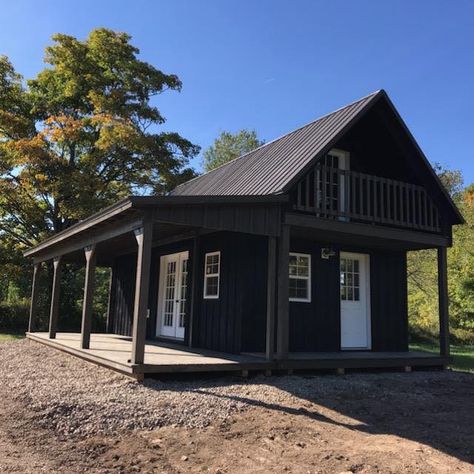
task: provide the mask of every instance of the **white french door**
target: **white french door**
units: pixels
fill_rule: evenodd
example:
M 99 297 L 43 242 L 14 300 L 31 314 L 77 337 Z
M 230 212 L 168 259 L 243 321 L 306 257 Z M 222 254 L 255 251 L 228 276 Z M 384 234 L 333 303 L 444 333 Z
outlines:
M 157 335 L 168 337 L 179 339 L 184 339 L 185 323 L 185 313 L 187 293 L 187 281 L 189 252 L 184 252 L 167 255 L 162 256 L 160 260 L 160 274 L 159 283 L 158 302 Z
M 370 309 L 370 294 L 369 255 L 365 254 L 341 252 L 340 257 L 340 287 L 341 309 L 341 349 L 371 349 Z

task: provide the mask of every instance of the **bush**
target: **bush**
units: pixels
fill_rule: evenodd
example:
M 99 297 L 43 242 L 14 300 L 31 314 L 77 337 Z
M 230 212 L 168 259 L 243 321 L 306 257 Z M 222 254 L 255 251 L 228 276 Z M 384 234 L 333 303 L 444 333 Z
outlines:
M 28 329 L 29 311 L 29 300 L 21 300 L 13 303 L 9 302 L 0 302 L 0 331 L 17 332 L 24 332 Z

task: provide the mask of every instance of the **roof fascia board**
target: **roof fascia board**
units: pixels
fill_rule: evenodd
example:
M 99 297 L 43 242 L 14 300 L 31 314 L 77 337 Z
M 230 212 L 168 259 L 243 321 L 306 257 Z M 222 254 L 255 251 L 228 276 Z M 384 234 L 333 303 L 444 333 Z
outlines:
M 90 228 L 114 216 L 119 214 L 132 207 L 132 204 L 129 198 L 125 198 L 110 206 L 77 223 L 72 226 L 45 240 L 38 244 L 38 245 L 27 250 L 23 253 L 26 258 L 52 245 L 55 245 L 72 236 Z

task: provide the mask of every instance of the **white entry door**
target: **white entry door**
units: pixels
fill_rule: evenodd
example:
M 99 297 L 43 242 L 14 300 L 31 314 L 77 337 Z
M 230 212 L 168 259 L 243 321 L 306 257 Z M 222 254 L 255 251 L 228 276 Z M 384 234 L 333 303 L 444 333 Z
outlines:
M 351 253 L 340 252 L 340 287 L 341 309 L 341 349 L 371 349 L 370 311 L 370 296 L 369 255 L 365 254 Z
M 160 271 L 158 301 L 157 334 L 161 336 L 169 337 L 179 339 L 184 339 L 186 298 L 187 296 L 187 284 L 188 262 L 189 256 L 188 251 L 184 252 L 162 256 L 160 260 Z

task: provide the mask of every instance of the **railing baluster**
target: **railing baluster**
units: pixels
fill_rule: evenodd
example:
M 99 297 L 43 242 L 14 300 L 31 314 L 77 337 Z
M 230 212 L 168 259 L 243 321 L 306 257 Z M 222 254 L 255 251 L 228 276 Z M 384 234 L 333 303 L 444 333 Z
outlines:
M 327 208 L 326 203 L 326 188 L 327 184 L 326 175 L 326 167 L 322 165 L 321 170 L 321 186 L 322 190 L 321 205 L 321 212 L 324 217 L 326 217 Z
M 302 206 L 302 195 L 301 197 L 302 192 L 301 188 L 302 186 L 302 182 L 300 181 L 297 186 L 297 206 L 300 210 Z
M 432 231 L 439 231 L 440 222 L 438 210 L 424 188 L 418 185 L 347 170 L 319 165 L 312 170 L 297 184 L 295 209 L 315 212 L 318 216 L 335 219 L 340 218 L 348 218 L 357 221 L 386 224 Z
M 390 184 L 388 181 L 384 179 L 385 184 L 386 183 L 387 203 L 387 218 L 388 222 L 392 221 L 392 216 L 391 197 L 391 193 Z
M 400 222 L 403 223 L 405 218 L 404 213 L 404 198 L 405 190 L 406 186 L 404 184 L 400 184 L 399 194 L 400 202 L 400 206 L 399 210 L 400 214 Z

